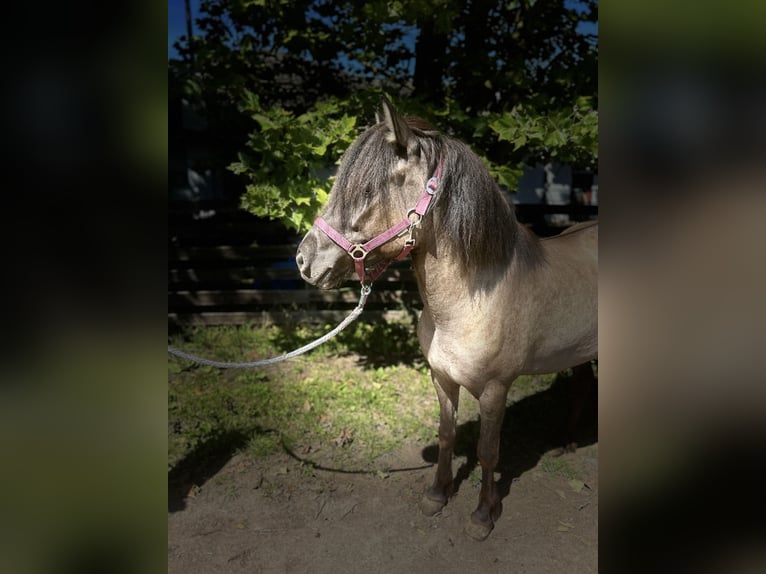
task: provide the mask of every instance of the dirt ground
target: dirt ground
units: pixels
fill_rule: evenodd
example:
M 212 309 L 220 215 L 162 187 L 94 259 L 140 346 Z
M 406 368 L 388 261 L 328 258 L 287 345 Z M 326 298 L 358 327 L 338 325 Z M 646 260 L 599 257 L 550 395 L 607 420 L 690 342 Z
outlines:
M 435 447 L 408 443 L 375 466 L 389 470 L 378 473 L 345 471 L 313 467 L 300 460 L 300 456 L 285 452 L 259 459 L 239 453 L 229 457 L 204 475 L 169 487 L 168 542 L 168 572 L 182 574 L 225 573 L 419 573 L 513 572 L 518 573 L 584 573 L 597 572 L 598 488 L 598 445 L 593 439 L 576 451 L 556 457 L 548 450 L 525 458 L 521 450 L 506 448 L 496 477 L 503 495 L 503 512 L 488 540 L 477 542 L 464 535 L 461 529 L 478 501 L 478 489 L 465 453 L 454 460 L 458 491 L 441 513 L 431 518 L 423 516 L 416 505 L 434 473 Z M 507 463 L 514 455 L 524 463 Z

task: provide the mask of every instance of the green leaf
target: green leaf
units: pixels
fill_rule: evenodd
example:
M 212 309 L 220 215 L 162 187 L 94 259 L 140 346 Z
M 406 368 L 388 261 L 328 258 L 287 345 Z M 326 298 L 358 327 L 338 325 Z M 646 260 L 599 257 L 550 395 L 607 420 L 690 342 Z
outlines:
M 311 151 L 320 156 L 325 154 L 327 150 L 328 143 L 321 143 L 319 144 L 310 146 Z
M 311 201 L 311 197 L 301 196 L 303 197 L 294 197 L 293 200 L 297 206 L 305 205 L 310 205 Z
M 272 119 L 265 115 L 258 112 L 251 115 L 252 118 L 259 123 L 262 129 L 266 130 L 271 129 L 276 129 L 278 126 Z
M 323 189 L 324 188 L 316 187 L 314 189 L 315 196 L 320 205 L 324 205 L 329 198 L 328 192 Z

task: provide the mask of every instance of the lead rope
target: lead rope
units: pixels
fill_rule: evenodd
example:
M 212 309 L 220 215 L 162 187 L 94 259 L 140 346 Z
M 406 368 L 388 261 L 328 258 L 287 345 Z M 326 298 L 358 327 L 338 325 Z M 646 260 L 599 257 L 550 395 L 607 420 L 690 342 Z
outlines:
M 168 352 L 173 355 L 203 365 L 221 368 L 252 368 L 276 364 L 301 355 L 317 347 L 338 334 L 356 319 L 362 312 L 367 299 L 371 291 L 371 285 L 366 285 L 362 284 L 359 303 L 345 319 L 331 331 L 312 342 L 288 353 L 273 358 L 249 362 L 224 362 L 205 359 L 168 346 Z

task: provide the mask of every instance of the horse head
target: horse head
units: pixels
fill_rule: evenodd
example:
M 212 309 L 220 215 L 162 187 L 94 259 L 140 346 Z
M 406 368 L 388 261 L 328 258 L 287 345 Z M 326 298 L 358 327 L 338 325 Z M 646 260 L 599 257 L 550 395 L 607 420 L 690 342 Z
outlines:
M 383 118 L 361 135 L 348 149 L 341 160 L 326 208 L 299 245 L 296 258 L 303 280 L 322 289 L 331 289 L 339 286 L 355 272 L 363 282 L 368 270 L 402 256 L 408 239 L 413 246 L 413 231 L 423 214 L 412 213 L 429 180 L 429 161 L 434 161 L 424 151 L 424 144 L 434 132 L 423 120 L 403 118 L 384 97 L 383 102 Z

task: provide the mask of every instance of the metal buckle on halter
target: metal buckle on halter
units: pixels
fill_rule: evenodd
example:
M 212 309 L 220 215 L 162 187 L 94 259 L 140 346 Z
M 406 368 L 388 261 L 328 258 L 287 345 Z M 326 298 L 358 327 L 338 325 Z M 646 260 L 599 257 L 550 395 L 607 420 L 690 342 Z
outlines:
M 357 260 L 364 260 L 368 253 L 361 244 L 354 244 L 349 248 L 348 252 L 352 259 Z
M 425 187 L 425 191 L 430 195 L 433 196 L 438 186 L 438 178 L 436 177 L 431 177 L 427 182 Z M 433 188 L 432 186 L 433 183 Z
M 419 213 L 418 213 L 414 207 L 407 212 L 407 219 L 410 220 L 410 225 L 408 229 L 411 233 L 412 228 L 420 225 L 423 216 Z M 412 214 L 417 216 L 415 220 L 411 220 Z
M 416 220 L 410 222 L 410 226 L 399 235 L 402 236 L 407 232 L 408 236 L 404 244 L 405 247 L 409 247 L 414 246 L 415 242 L 414 235 L 414 230 L 420 225 L 422 220 L 422 216 L 416 213 L 414 209 L 408 213 L 408 217 L 414 213 L 418 216 Z

